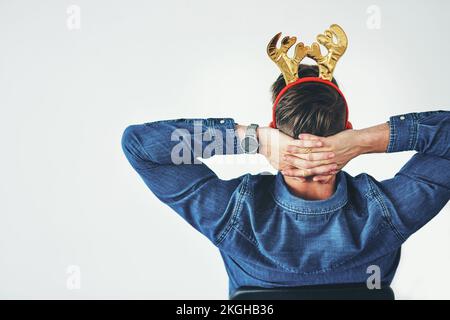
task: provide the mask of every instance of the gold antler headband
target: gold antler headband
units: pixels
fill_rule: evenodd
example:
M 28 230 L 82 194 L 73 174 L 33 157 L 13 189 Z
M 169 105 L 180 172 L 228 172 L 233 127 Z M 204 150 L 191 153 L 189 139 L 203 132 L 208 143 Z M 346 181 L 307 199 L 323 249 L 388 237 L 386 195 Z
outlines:
M 346 108 L 346 121 L 345 125 L 346 129 L 353 129 L 352 125 L 348 120 L 349 113 L 347 103 L 343 94 L 338 87 L 338 86 L 331 82 L 333 78 L 333 73 L 337 63 L 346 51 L 348 44 L 348 39 L 343 29 L 339 25 L 334 24 L 322 34 L 317 36 L 317 42 L 314 42 L 310 47 L 306 46 L 301 42 L 296 45 L 295 49 L 294 58 L 289 58 L 288 53 L 289 49 L 297 42 L 297 37 L 286 37 L 282 39 L 281 47 L 277 49 L 277 44 L 282 33 L 275 35 L 269 43 L 267 49 L 268 56 L 277 64 L 282 73 L 287 86 L 283 88 L 275 100 L 272 111 L 272 121 L 269 127 L 277 128 L 276 113 L 277 106 L 283 96 L 291 87 L 305 83 L 315 82 L 325 84 L 335 89 L 344 100 Z M 301 62 L 306 56 L 316 61 L 319 69 L 319 77 L 310 77 L 299 79 L 298 71 Z M 323 45 L 328 51 L 326 56 L 322 55 L 319 44 Z
M 276 47 L 282 33 L 275 35 L 269 43 L 267 48 L 267 52 L 269 56 L 277 65 L 280 69 L 283 75 L 287 85 L 288 85 L 298 80 L 298 69 L 302 60 L 307 56 L 317 62 L 319 69 L 319 78 L 330 81 L 333 79 L 333 73 L 338 61 L 346 51 L 348 44 L 348 39 L 343 29 L 339 25 L 334 24 L 322 34 L 317 36 L 317 42 L 312 43 L 311 47 L 305 46 L 303 42 L 298 43 L 295 49 L 294 57 L 290 58 L 287 54 L 289 50 L 297 41 L 297 37 L 287 37 L 283 38 L 280 49 Z M 323 45 L 328 51 L 326 56 L 322 55 L 319 44 Z

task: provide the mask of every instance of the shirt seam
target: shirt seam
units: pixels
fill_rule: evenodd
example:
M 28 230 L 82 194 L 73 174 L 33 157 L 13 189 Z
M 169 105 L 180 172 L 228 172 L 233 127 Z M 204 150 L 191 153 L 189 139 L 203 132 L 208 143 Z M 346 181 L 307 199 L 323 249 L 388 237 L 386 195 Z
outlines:
M 373 182 L 369 180 L 369 187 L 372 191 L 373 196 L 381 207 L 382 208 L 383 216 L 385 217 L 388 224 L 392 230 L 399 240 L 403 242 L 407 240 L 406 239 L 402 234 L 396 227 L 392 221 L 391 216 L 383 200 L 379 191 L 374 188 L 373 187 Z
M 417 121 L 414 117 L 410 124 L 411 126 L 410 141 L 409 150 L 415 150 L 417 144 L 418 138 L 418 130 L 419 132 L 418 123 L 418 119 Z
M 339 263 L 333 264 L 328 267 L 312 271 L 302 271 L 298 268 L 292 268 L 281 263 L 276 260 L 272 259 L 271 257 L 266 255 L 262 252 L 258 242 L 256 243 L 250 239 L 244 234 L 235 228 L 235 230 L 254 245 L 260 254 L 261 254 L 273 263 L 288 272 L 297 273 L 301 276 L 307 276 L 320 275 L 328 273 L 333 272 L 349 263 L 354 260 L 356 254 L 349 257 L 345 260 Z M 367 262 L 360 264 L 356 267 L 367 264 Z
M 390 127 L 390 139 L 387 151 L 387 153 L 393 153 L 395 150 L 396 140 L 397 136 L 395 122 L 392 118 L 391 121 L 388 122 Z
M 234 225 L 241 210 L 244 197 L 247 193 L 246 190 L 248 186 L 248 175 L 244 177 L 244 178 L 239 191 L 239 196 L 236 204 L 234 208 L 233 207 L 233 211 L 232 215 L 224 229 L 218 238 L 214 243 L 218 247 L 223 241 L 226 237 L 232 228 L 233 224 Z

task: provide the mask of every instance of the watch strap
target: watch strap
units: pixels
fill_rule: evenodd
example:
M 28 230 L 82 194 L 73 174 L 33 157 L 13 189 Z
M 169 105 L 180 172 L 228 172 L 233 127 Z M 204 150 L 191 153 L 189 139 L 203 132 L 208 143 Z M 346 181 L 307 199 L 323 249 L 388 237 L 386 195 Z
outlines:
M 257 130 L 259 127 L 259 125 L 257 124 L 252 124 L 247 127 L 246 134 L 245 136 L 247 137 L 251 137 L 257 139 Z

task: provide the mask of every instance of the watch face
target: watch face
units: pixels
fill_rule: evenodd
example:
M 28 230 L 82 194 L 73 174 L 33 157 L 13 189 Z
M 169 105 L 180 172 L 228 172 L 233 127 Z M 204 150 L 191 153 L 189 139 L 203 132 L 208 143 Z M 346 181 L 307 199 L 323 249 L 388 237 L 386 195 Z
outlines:
M 251 137 L 245 137 L 242 141 L 242 147 L 246 154 L 247 153 L 253 154 L 257 153 L 257 152 L 259 145 L 258 141 L 255 138 Z

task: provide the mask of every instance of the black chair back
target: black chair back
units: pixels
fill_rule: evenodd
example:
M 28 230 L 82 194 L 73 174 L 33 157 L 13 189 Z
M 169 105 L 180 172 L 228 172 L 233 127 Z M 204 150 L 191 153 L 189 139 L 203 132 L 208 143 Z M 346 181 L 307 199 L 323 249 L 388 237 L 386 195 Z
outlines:
M 265 288 L 247 287 L 239 288 L 231 299 L 232 300 L 395 300 L 395 296 L 393 291 L 390 286 L 384 286 L 380 289 L 369 290 L 366 285 L 356 284 L 345 284 L 343 285 L 309 286 L 292 288 L 273 288 L 269 289 Z

